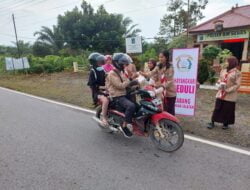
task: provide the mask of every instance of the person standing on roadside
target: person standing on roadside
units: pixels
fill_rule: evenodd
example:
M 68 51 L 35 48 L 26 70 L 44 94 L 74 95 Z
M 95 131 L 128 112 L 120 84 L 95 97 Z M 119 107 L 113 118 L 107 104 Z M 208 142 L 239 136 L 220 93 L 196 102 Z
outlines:
M 145 77 L 150 77 L 150 78 L 157 75 L 158 81 L 155 86 L 158 87 L 156 88 L 163 87 L 164 88 L 163 99 L 164 100 L 163 103 L 164 110 L 173 115 L 175 115 L 175 111 L 176 93 L 176 86 L 174 80 L 174 70 L 173 65 L 169 63 L 169 52 L 165 50 L 159 54 L 159 62 L 155 68 L 151 71 L 146 73 L 145 72 L 141 72 L 139 73 Z
M 237 90 L 239 89 L 241 82 L 241 73 L 237 68 L 239 64 L 239 63 L 236 57 L 232 56 L 227 59 L 227 68 L 222 70 L 220 73 L 220 75 L 219 79 L 217 83 L 218 89 L 216 96 L 215 108 L 214 109 L 211 120 L 211 124 L 210 122 L 206 128 L 211 129 L 215 127 L 215 122 L 222 123 L 223 125 L 222 129 L 226 129 L 230 128 L 227 126 L 234 124 L 235 122 L 235 108 L 237 97 Z

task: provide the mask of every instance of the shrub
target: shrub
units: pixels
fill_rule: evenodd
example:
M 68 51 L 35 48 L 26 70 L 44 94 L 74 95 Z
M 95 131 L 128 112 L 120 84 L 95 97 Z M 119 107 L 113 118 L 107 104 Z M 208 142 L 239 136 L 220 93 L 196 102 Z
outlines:
M 221 49 L 217 47 L 212 45 L 209 45 L 203 49 L 203 58 L 208 60 L 211 65 L 213 61 L 218 55 L 221 51 Z
M 208 64 L 209 65 L 207 60 L 203 59 L 202 58 L 199 62 L 198 73 L 198 80 L 200 84 L 203 84 L 209 77 L 209 68 Z
M 233 55 L 231 51 L 227 49 L 223 49 L 218 55 L 217 57 L 219 58 L 221 64 L 222 62 L 222 64 L 225 63 L 226 59 L 231 56 Z
M 191 39 L 190 35 L 188 39 L 186 35 L 180 35 L 175 37 L 174 37 L 167 46 L 167 49 L 171 50 L 169 49 L 180 48 L 185 48 L 187 44 L 188 43 L 192 42 L 192 37 Z
M 34 73 L 39 74 L 44 72 L 44 66 L 41 64 L 36 64 L 32 65 L 32 67 L 27 71 L 30 73 Z
M 37 73 L 37 74 L 45 72 L 46 73 L 60 72 L 66 69 L 68 70 L 73 68 L 73 62 L 78 62 L 79 65 L 84 66 L 84 68 L 88 69 L 89 64 L 88 63 L 88 58 L 86 54 L 84 54 L 80 56 L 72 56 L 66 57 L 60 56 L 50 55 L 43 57 L 36 57 L 32 55 L 28 55 L 27 57 L 30 65 L 30 67 L 28 70 L 29 73 Z M 4 59 L 6 57 L 2 56 L 2 58 L 0 55 L 0 72 L 2 72 L 6 69 L 4 69 L 5 64 Z M 24 71 L 19 71 L 22 72 Z
M 157 59 L 157 53 L 155 49 L 153 48 L 146 50 L 145 53 L 144 53 L 141 55 L 137 56 L 138 61 L 142 63 L 145 63 L 146 62 L 151 58 Z
M 4 72 L 5 70 L 5 57 L 4 56 L 0 56 L 0 73 Z

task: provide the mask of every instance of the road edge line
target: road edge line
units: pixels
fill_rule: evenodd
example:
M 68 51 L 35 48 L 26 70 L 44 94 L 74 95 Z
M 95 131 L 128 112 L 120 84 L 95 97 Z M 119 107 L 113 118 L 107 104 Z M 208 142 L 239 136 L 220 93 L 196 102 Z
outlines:
M 0 89 L 18 94 L 36 99 L 46 102 L 51 103 L 62 106 L 77 110 L 82 111 L 86 113 L 93 114 L 95 114 L 95 111 L 77 106 L 70 104 L 57 101 L 41 97 L 22 92 L 7 88 L 3 87 L 0 87 Z M 198 142 L 219 148 L 220 148 L 234 152 L 250 156 L 250 151 L 239 148 L 221 143 L 209 140 L 203 139 L 199 137 L 194 136 L 185 134 L 185 137 L 186 139 Z

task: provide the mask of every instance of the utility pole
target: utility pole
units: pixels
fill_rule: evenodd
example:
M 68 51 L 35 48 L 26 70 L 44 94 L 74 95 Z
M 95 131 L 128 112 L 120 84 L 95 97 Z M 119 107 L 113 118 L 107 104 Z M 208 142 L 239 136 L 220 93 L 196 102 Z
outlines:
M 186 46 L 188 46 L 189 36 L 189 22 L 190 18 L 189 20 L 190 16 L 190 0 L 188 0 L 188 1 L 187 7 L 188 6 L 187 10 L 188 8 L 187 13 L 187 41 L 186 44 L 187 42 Z
M 17 48 L 19 57 L 20 58 L 22 59 L 23 68 L 24 70 L 24 63 L 23 59 L 21 57 L 20 47 L 19 46 L 17 34 L 16 27 L 14 14 L 12 14 L 12 16 L 14 28 L 15 33 L 16 41 Z

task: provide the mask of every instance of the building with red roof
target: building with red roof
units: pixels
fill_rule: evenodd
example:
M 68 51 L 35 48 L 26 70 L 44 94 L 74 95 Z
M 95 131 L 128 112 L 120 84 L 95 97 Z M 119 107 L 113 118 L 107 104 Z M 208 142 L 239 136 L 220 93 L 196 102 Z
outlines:
M 250 27 L 250 5 L 243 6 L 239 7 L 237 5 L 234 7 L 232 9 L 205 22 L 190 29 L 189 32 L 193 37 L 193 42 L 192 46 L 196 47 L 200 47 L 201 51 L 205 46 L 210 45 L 215 45 L 224 49 L 229 49 L 239 60 L 246 61 L 250 62 L 250 45 L 249 41 Z

